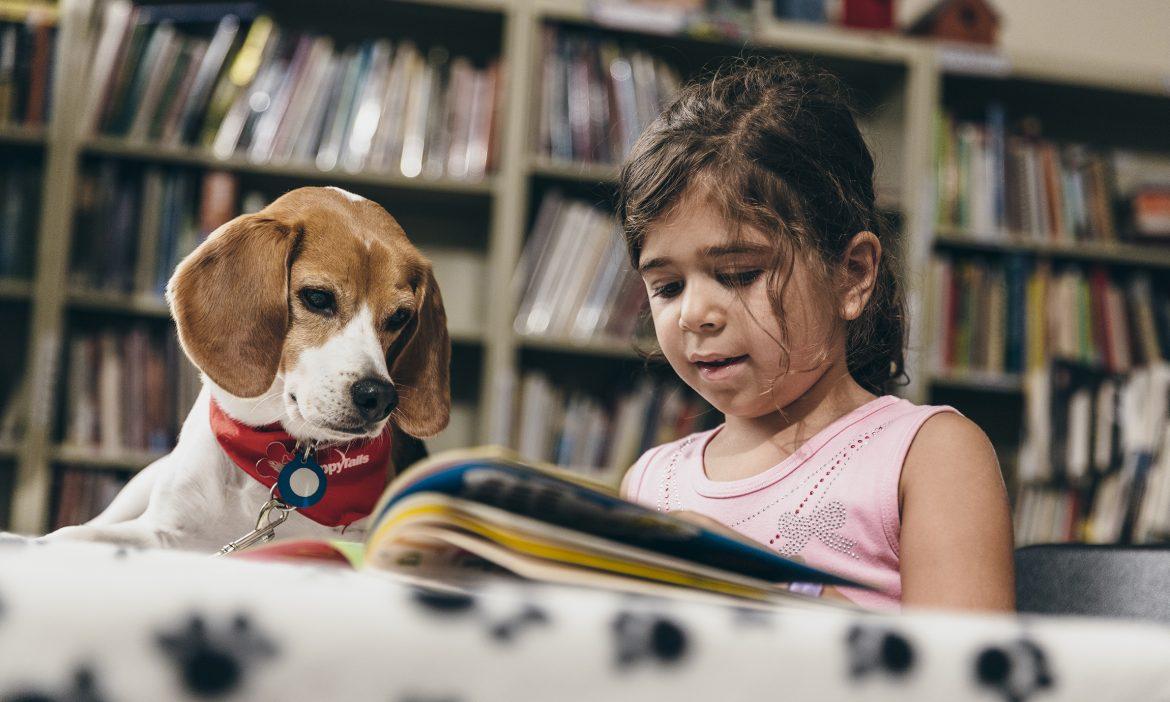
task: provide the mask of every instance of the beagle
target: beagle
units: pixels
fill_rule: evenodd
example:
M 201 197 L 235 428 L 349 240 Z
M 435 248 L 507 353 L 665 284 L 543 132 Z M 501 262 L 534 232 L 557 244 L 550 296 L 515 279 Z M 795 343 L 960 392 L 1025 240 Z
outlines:
M 61 528 L 44 538 L 80 539 L 214 552 L 256 528 L 259 510 L 274 496 L 297 508 L 277 530 L 279 537 L 362 538 L 373 505 L 394 473 L 426 454 L 419 439 L 437 434 L 448 424 L 450 344 L 442 299 L 428 260 L 410 243 L 397 221 L 378 204 L 338 188 L 301 188 L 283 195 L 258 213 L 240 216 L 219 228 L 177 266 L 166 294 L 184 351 L 201 373 L 203 387 L 184 423 L 175 449 L 137 474 L 103 513 L 84 525 Z

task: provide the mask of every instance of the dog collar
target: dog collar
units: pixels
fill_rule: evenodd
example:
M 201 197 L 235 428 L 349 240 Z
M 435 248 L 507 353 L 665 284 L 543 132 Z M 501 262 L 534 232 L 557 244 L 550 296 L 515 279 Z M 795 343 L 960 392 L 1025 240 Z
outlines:
M 260 427 L 252 427 L 229 417 L 213 399 L 210 403 L 210 425 L 219 445 L 239 468 L 269 489 L 276 485 L 276 496 L 310 519 L 327 526 L 345 526 L 366 516 L 371 512 L 387 483 L 391 442 L 389 425 L 376 438 L 298 451 L 298 442 L 278 423 Z

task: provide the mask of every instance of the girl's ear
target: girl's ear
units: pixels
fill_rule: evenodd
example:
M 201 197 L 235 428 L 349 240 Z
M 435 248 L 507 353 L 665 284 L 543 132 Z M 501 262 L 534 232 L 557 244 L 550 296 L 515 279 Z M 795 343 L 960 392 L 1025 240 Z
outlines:
M 844 293 L 842 297 L 840 316 L 847 321 L 852 321 L 860 316 L 872 294 L 877 278 L 882 251 L 881 243 L 873 232 L 863 231 L 856 234 L 849 243 L 845 251 L 843 259 L 845 280 L 843 286 Z

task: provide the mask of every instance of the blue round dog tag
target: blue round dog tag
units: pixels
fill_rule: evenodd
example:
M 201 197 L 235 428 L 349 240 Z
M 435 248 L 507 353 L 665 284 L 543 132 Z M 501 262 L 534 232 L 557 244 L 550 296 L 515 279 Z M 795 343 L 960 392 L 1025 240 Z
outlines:
M 300 509 L 310 507 L 322 499 L 326 490 L 326 474 L 314 458 L 304 455 L 298 455 L 281 469 L 277 483 L 280 499 L 291 506 Z

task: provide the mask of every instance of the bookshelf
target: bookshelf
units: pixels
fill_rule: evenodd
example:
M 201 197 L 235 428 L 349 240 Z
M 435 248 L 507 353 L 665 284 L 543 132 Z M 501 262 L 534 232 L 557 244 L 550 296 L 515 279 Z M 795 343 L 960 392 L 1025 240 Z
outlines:
M 1031 345 L 1019 350 L 1023 360 L 1002 370 L 941 370 L 926 355 L 944 353 L 953 330 L 931 312 L 922 368 L 928 369 L 930 402 L 953 404 L 985 428 L 997 446 L 1014 503 L 1017 541 L 1164 541 L 1166 452 L 1157 427 L 1167 414 L 1157 399 L 1167 350 L 1158 336 L 1168 320 L 1156 318 L 1164 299 L 1170 247 L 1129 241 L 1122 199 L 1129 189 L 1151 173 L 1164 174 L 1170 166 L 1170 137 L 1163 126 L 1170 120 L 1170 96 L 1163 74 L 1135 71 L 1123 75 L 1074 62 L 939 46 L 934 52 L 939 107 L 960 121 L 981 125 L 975 148 L 996 149 L 998 115 L 1006 115 L 1007 159 L 990 161 L 995 173 L 1005 173 L 1007 221 L 962 226 L 943 220 L 934 225 L 929 249 L 953 276 L 965 263 L 982 290 L 994 292 L 981 307 L 997 308 L 994 289 L 1006 279 L 1007 295 L 1028 301 L 1023 340 L 1030 345 L 1039 338 L 1041 363 Z M 1047 189 L 1038 202 L 1059 204 L 1039 218 L 1043 226 L 1019 227 L 1010 213 L 1013 196 L 1020 213 L 1037 201 L 1036 190 L 1027 193 L 1028 171 L 1015 171 L 1017 193 L 1011 194 L 1013 167 L 1024 169 L 1036 155 Z M 1110 157 L 1109 192 L 1100 208 L 1093 202 L 1093 157 L 1097 151 Z M 945 283 L 933 282 L 937 305 L 947 305 Z M 968 353 L 978 359 L 978 331 L 969 331 Z M 1025 285 L 1036 284 L 1039 293 L 1011 287 L 1020 270 Z M 997 313 L 978 310 L 970 330 Z M 1011 320 L 1007 320 L 1008 348 L 1013 347 Z M 936 179 L 937 207 L 944 191 Z M 1050 182 L 1045 158 L 1055 164 Z M 1128 397 L 1114 408 L 1114 397 Z M 942 136 L 936 121 L 934 138 Z
M 64 0 L 59 4 L 53 110 L 45 127 L 0 126 L 0 150 L 17 149 L 44 164 L 34 274 L 29 280 L 0 278 L 0 313 L 19 324 L 19 356 L 29 383 L 23 435 L 17 443 L 0 443 L 0 527 L 29 533 L 46 529 L 52 516 L 55 472 L 63 467 L 130 474 L 161 454 L 139 450 L 99 451 L 66 443 L 61 429 L 71 330 L 94 322 L 168 329 L 168 309 L 156 295 L 90 290 L 69 282 L 79 185 L 87 167 L 106 161 L 199 173 L 226 171 L 239 179 L 240 189 L 271 197 L 299 184 L 333 184 L 376 199 L 398 218 L 417 245 L 434 258 L 447 305 L 463 311 L 451 317 L 453 424 L 431 447 L 514 441 L 516 398 L 527 372 L 567 377 L 572 385 L 630 382 L 648 369 L 630 343 L 597 338 L 522 336 L 513 327 L 520 301 L 512 296 L 512 279 L 543 197 L 554 188 L 604 208 L 613 195 L 617 165 L 556 159 L 539 149 L 543 35 L 550 29 L 613 41 L 675 64 L 684 79 L 719 58 L 753 53 L 792 54 L 817 61 L 838 72 L 857 94 L 864 131 L 877 159 L 879 204 L 893 216 L 902 235 L 896 253 L 902 265 L 911 314 L 909 368 L 913 382 L 901 392 L 919 402 L 948 397 L 977 420 L 986 415 L 995 442 L 1011 454 L 1018 439 L 1022 376 L 1007 374 L 937 374 L 927 362 L 936 340 L 926 314 L 933 291 L 924 272 L 937 251 L 995 256 L 1011 252 L 1034 257 L 1164 269 L 1170 266 L 1170 254 L 1122 244 L 1066 245 L 995 241 L 976 233 L 935 227 L 934 164 L 938 108 L 949 105 L 976 105 L 1003 88 L 1021 101 L 1021 108 L 1044 107 L 1044 100 L 1092 99 L 1112 111 L 1138 114 L 1136 126 L 1163 113 L 1170 104 L 1162 76 L 1108 75 L 1093 68 L 955 49 L 888 34 L 777 22 L 768 16 L 769 2 L 757 1 L 755 26 L 740 39 L 666 36 L 599 18 L 589 0 L 360 0 L 344 4 L 282 1 L 264 4 L 291 27 L 314 27 L 342 42 L 374 36 L 380 27 L 391 41 L 410 37 L 424 47 L 442 44 L 479 62 L 499 56 L 504 90 L 498 93 L 495 166 L 480 180 L 412 178 L 388 173 L 258 163 L 244 156 L 219 157 L 204 149 L 79 132 L 71 117 L 83 108 L 85 65 L 96 28 L 86 20 L 97 0 Z M 1063 136 L 1093 140 L 1101 126 L 1068 119 Z M 1170 154 L 1170 146 L 1137 139 L 1137 146 Z M 477 281 L 461 294 L 461 281 Z M 995 412 L 1005 402 L 1016 409 Z

